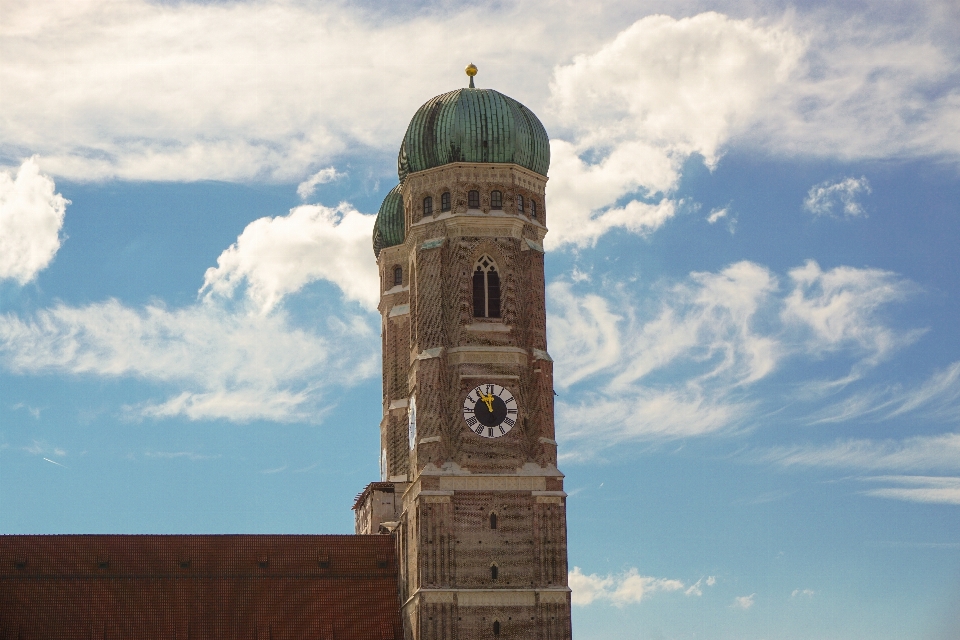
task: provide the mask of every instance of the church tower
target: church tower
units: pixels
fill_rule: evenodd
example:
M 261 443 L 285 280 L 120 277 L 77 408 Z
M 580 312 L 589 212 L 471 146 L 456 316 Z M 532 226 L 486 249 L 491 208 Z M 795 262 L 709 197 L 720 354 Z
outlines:
M 556 640 L 570 638 L 570 591 L 567 585 L 566 506 L 554 432 L 552 362 L 547 352 L 543 241 L 549 219 L 544 200 L 549 162 L 549 139 L 539 119 L 523 105 L 495 90 L 474 88 L 475 66 L 468 66 L 469 87 L 440 95 L 423 104 L 410 121 L 398 155 L 399 184 L 388 193 L 377 216 L 373 241 L 380 271 L 383 363 L 383 416 L 381 424 L 381 481 L 368 485 L 355 504 L 358 533 L 393 532 L 400 562 L 400 604 L 407 637 L 413 640 L 535 639 Z

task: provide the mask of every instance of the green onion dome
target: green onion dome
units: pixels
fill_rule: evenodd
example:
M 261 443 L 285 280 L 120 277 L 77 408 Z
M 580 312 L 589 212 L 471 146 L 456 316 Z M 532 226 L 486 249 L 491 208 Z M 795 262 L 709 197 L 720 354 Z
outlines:
M 437 96 L 422 105 L 408 125 L 398 157 L 398 175 L 402 184 L 408 174 L 456 162 L 513 163 L 546 176 L 550 160 L 549 140 L 543 125 L 533 112 L 512 98 L 490 89 L 463 88 Z
M 373 234 L 373 248 L 376 256 L 379 256 L 380 251 L 384 248 L 398 245 L 403 243 L 405 234 L 404 211 L 401 189 L 401 185 L 397 185 L 386 196 L 377 214 Z

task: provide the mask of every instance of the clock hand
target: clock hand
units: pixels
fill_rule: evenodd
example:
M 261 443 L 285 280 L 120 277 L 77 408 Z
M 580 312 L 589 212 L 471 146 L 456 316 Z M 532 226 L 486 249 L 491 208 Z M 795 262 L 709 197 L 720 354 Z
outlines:
M 486 405 L 489 412 L 493 414 L 493 404 L 494 396 L 491 394 L 487 395 L 481 395 L 480 398 Z

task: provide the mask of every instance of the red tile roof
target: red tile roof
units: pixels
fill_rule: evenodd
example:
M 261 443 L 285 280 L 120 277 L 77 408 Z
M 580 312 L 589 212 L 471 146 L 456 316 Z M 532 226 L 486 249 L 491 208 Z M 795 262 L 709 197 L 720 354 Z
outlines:
M 99 639 L 237 639 L 402 640 L 397 587 L 398 576 L 393 536 L 377 535 L 54 535 L 50 536 L 0 536 L 0 640 Z

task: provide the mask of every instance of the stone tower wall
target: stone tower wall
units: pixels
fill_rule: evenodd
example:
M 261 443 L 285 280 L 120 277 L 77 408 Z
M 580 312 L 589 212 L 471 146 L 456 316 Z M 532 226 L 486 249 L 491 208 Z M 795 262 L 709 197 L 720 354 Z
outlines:
M 553 415 L 553 370 L 546 343 L 543 238 L 546 232 L 545 178 L 517 165 L 459 163 L 408 175 L 402 188 L 406 234 L 404 244 L 382 250 L 379 257 L 382 286 L 384 414 L 380 436 L 386 461 L 385 480 L 397 483 L 396 523 L 389 523 L 397 538 L 401 572 L 401 601 L 408 637 L 415 640 L 493 638 L 515 638 L 564 639 L 570 637 L 570 597 L 567 585 L 566 517 L 562 474 L 557 470 Z M 516 425 L 502 438 L 482 438 L 467 429 L 461 412 L 465 396 L 479 383 L 497 383 L 511 391 L 519 407 Z M 474 318 L 471 281 L 475 264 L 484 254 L 495 262 L 501 281 L 501 318 Z M 412 448 L 407 434 L 411 398 L 416 403 L 416 438 Z M 495 189 L 503 193 L 503 210 L 490 209 L 490 192 Z M 467 209 L 469 190 L 480 191 L 480 209 Z M 443 191 L 451 192 L 451 212 L 439 211 Z M 404 267 L 404 284 L 394 285 L 394 266 Z M 433 197 L 434 213 L 423 216 L 424 197 Z M 529 217 L 529 200 L 537 200 L 537 219 Z M 517 212 L 516 195 L 523 195 L 527 211 Z

